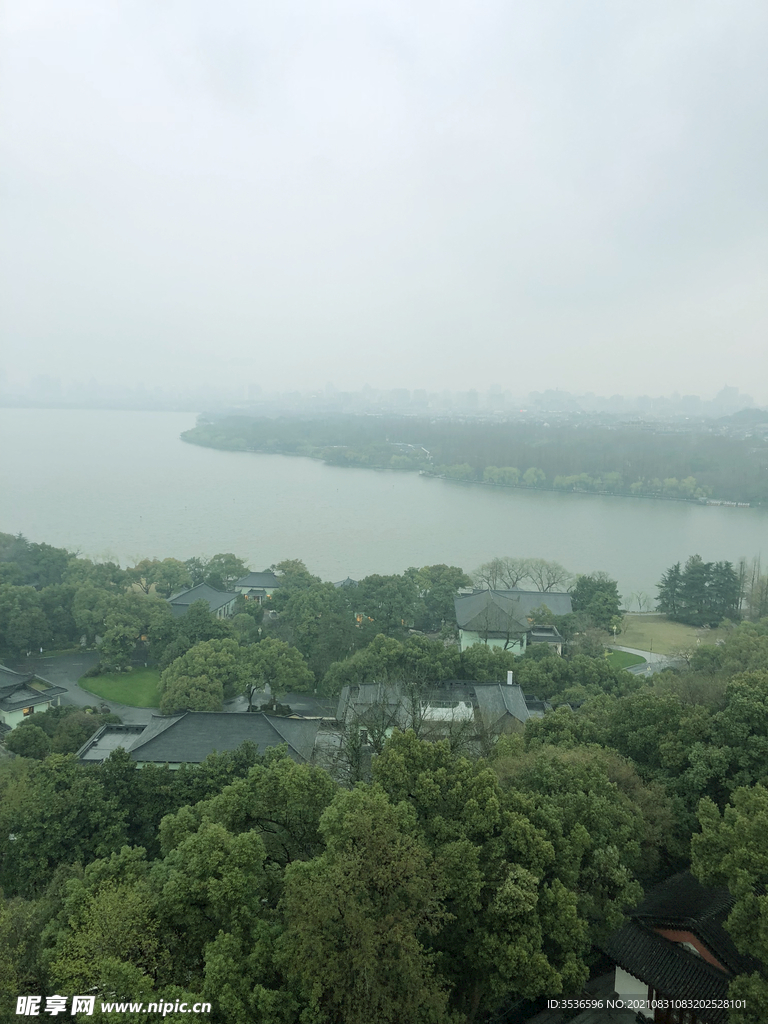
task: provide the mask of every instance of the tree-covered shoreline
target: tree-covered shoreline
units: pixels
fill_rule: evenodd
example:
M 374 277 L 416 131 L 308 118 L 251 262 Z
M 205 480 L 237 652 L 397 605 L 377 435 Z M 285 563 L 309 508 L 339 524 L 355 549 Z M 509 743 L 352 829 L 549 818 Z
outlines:
M 766 454 L 750 447 L 745 440 L 714 433 L 645 431 L 628 425 L 544 424 L 435 420 L 389 416 L 343 416 L 320 418 L 278 417 L 274 418 L 224 415 L 202 417 L 196 426 L 180 435 L 185 442 L 225 450 L 310 457 L 330 465 L 403 472 L 417 472 L 461 482 L 497 487 L 551 490 L 562 493 L 592 493 L 701 502 L 711 500 L 753 504 L 768 501 L 768 482 L 765 478 Z

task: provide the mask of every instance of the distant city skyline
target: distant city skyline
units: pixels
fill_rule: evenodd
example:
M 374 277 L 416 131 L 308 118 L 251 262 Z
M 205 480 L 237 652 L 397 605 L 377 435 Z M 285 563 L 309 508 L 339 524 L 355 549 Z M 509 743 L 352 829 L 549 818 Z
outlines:
M 497 386 L 486 389 L 435 390 L 416 388 L 376 388 L 366 385 L 360 389 L 339 389 L 331 381 L 320 387 L 305 390 L 271 391 L 253 383 L 222 385 L 199 384 L 195 387 L 178 386 L 167 388 L 142 382 L 134 386 L 98 381 L 94 378 L 67 382 L 50 375 L 40 375 L 16 387 L 0 381 L 0 405 L 55 407 L 59 404 L 70 407 L 125 408 L 195 408 L 199 411 L 230 406 L 252 413 L 302 410 L 350 412 L 375 411 L 418 413 L 442 412 L 515 414 L 548 410 L 556 412 L 583 411 L 626 413 L 638 412 L 658 417 L 667 414 L 718 416 L 761 405 L 752 396 L 731 385 L 725 385 L 713 396 L 674 393 L 663 395 L 600 395 L 593 392 L 575 392 L 555 388 L 519 393 Z

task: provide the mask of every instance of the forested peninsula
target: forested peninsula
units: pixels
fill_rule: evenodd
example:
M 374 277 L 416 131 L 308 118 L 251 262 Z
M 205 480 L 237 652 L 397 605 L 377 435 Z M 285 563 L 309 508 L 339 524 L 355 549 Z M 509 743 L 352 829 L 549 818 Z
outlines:
M 498 486 L 615 494 L 628 496 L 759 504 L 768 500 L 768 447 L 752 438 L 711 428 L 675 429 L 646 424 L 491 422 L 475 420 L 436 420 L 395 416 L 263 417 L 225 415 L 200 417 L 197 425 L 181 435 L 184 441 L 212 448 L 311 457 L 331 465 L 428 474 L 464 482 Z

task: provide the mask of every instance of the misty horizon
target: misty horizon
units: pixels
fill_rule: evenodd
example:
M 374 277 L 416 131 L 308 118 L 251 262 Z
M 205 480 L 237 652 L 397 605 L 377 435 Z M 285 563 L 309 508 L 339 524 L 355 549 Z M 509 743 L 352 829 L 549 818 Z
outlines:
M 715 395 L 727 383 L 768 402 L 766 152 L 761 125 L 768 96 L 768 8 L 752 0 L 615 5 L 599 0 L 576 6 L 553 0 L 534 5 L 344 2 L 320 10 L 299 0 L 270 11 L 227 0 L 213 9 L 201 4 L 99 3 L 9 0 L 4 9 L 0 114 L 2 145 L 3 391 L 26 387 L 37 378 L 166 389 L 260 387 L 266 392 L 308 392 L 333 381 L 338 390 L 486 391 L 493 384 L 520 394 L 556 388 L 578 394 Z

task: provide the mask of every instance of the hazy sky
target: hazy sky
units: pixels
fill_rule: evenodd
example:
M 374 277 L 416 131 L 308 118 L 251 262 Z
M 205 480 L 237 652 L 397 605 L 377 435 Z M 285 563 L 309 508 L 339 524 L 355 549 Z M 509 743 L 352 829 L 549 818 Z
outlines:
M 340 0 L 267 3 L 221 0 L 4 0 L 0 65 L 0 179 L 2 184 L 3 368 L 9 382 L 44 374 L 138 383 L 257 383 L 270 390 L 322 385 L 447 388 L 505 386 L 519 393 L 550 387 L 611 393 L 713 393 L 727 383 L 768 400 L 768 217 L 767 213 L 768 7 L 764 0 Z

